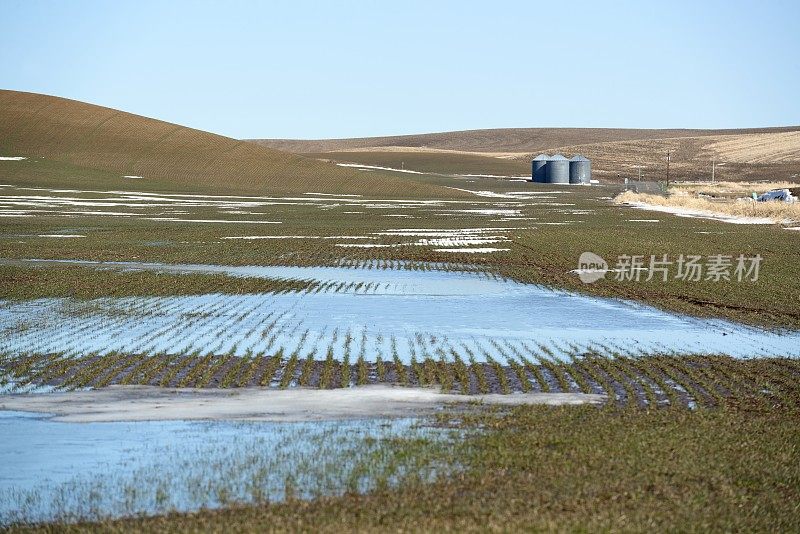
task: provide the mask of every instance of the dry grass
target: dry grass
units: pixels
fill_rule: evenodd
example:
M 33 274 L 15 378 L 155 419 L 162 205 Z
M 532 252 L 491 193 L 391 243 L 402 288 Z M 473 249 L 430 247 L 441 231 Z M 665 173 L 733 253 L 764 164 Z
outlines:
M 763 163 L 796 161 L 800 160 L 800 132 L 777 132 L 755 134 L 723 136 L 718 140 L 707 145 L 706 149 L 715 154 L 724 161 L 743 163 Z
M 616 204 L 643 204 L 705 212 L 711 216 L 720 215 L 738 217 L 748 217 L 767 218 L 779 223 L 796 222 L 800 221 L 800 203 L 770 202 L 754 202 L 750 200 L 725 200 L 713 201 L 687 193 L 681 192 L 663 196 L 638 193 L 626 191 L 614 198 Z
M 738 195 L 743 195 L 748 196 L 753 192 L 760 194 L 776 189 L 793 189 L 799 187 L 800 183 L 784 181 L 772 182 L 740 182 L 718 181 L 713 183 L 705 182 L 680 182 L 671 184 L 671 191 L 680 192 L 694 195 L 701 194 L 717 196 Z

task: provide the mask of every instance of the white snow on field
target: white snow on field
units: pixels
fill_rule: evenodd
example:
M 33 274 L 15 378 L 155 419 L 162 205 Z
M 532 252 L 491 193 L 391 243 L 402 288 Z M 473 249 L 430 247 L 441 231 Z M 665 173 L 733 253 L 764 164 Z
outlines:
M 800 227 L 788 227 L 790 228 L 786 228 L 786 230 L 799 231 L 800 231 Z
M 382 170 L 387 171 L 404 173 L 411 174 L 427 174 L 422 172 L 404 169 L 399 169 L 387 167 L 368 165 L 345 163 L 338 163 L 335 165 L 342 167 L 354 168 L 362 170 Z
M 362 197 L 362 195 L 354 194 L 346 194 L 340 193 L 336 194 L 322 193 L 311 192 L 307 192 L 302 194 L 307 195 L 321 196 L 336 197 Z
M 488 237 L 470 238 L 447 238 L 425 239 L 421 239 L 413 243 L 414 245 L 421 246 L 459 247 L 474 245 L 484 245 L 510 241 L 503 236 L 486 236 Z
M 558 190 L 556 191 L 515 191 L 505 193 L 512 196 L 517 195 L 521 197 L 525 197 L 533 195 L 546 195 L 563 194 L 567 194 L 572 191 L 566 190 Z
M 450 248 L 434 249 L 435 251 L 440 252 L 447 252 L 470 253 L 486 253 L 508 251 L 511 249 L 503 248 L 482 247 L 480 248 Z
M 471 193 L 475 195 L 480 197 L 491 198 L 515 198 L 505 193 L 498 193 L 486 190 L 479 191 L 460 188 L 446 186 L 450 189 Z
M 220 223 L 243 224 L 282 224 L 282 222 L 276 221 L 263 221 L 241 220 L 231 220 L 209 219 L 187 219 L 167 217 L 144 217 L 141 219 L 157 221 L 180 222 L 203 223 Z
M 483 232 L 461 232 L 455 231 L 451 232 L 445 231 L 416 231 L 404 232 L 390 231 L 388 232 L 376 232 L 375 235 L 384 236 L 407 237 L 432 238 L 468 239 L 471 238 L 486 238 L 485 233 Z
M 334 245 L 337 247 L 360 248 L 391 248 L 401 246 L 401 244 L 375 244 L 353 243 L 339 243 Z
M 680 217 L 711 219 L 734 224 L 776 224 L 776 221 L 765 217 L 746 217 L 721 214 L 703 210 L 694 209 L 670 206 L 663 206 L 650 204 L 639 202 L 624 203 L 625 205 L 638 209 L 662 212 L 673 214 Z
M 27 158 L 28 157 L 10 156 L 0 156 L 0 161 L 17 161 L 26 160 Z
M 40 234 L 36 236 L 38 237 L 45 238 L 83 238 L 87 237 L 85 235 L 71 234 Z
M 143 179 L 143 177 L 142 176 L 130 175 L 124 175 L 123 178 L 130 179 Z
M 540 199 L 547 199 L 548 197 L 542 195 L 548 195 L 562 193 L 569 193 L 569 191 L 518 191 L 501 193 L 485 190 L 474 190 L 445 186 L 450 189 L 471 193 L 479 197 L 492 198 L 515 199 L 531 199 L 535 198 Z M 569 206 L 574 204 L 565 204 Z
M 491 216 L 505 216 L 507 217 L 521 215 L 520 210 L 512 209 L 460 209 L 458 210 L 450 210 L 449 213 L 458 213 L 471 214 Z
M 319 236 L 288 235 L 277 235 L 275 236 L 234 236 L 222 237 L 222 239 L 231 240 L 265 240 L 288 239 L 317 239 L 321 237 Z
M 627 221 L 629 222 L 633 222 L 652 223 L 658 223 L 662 221 L 655 219 L 631 219 Z
M 509 181 L 522 182 L 527 182 L 531 181 L 527 175 L 523 176 L 502 175 L 482 174 L 459 174 L 454 176 L 469 178 L 492 178 L 509 179 Z
M 377 239 L 376 237 L 359 235 L 361 236 L 350 236 L 346 235 L 330 236 L 308 235 L 274 235 L 270 236 L 256 235 L 251 236 L 230 236 L 222 237 L 222 239 L 235 240 L 260 240 L 264 239 L 268 240 L 293 239 L 322 239 L 327 240 L 336 239 L 359 240 L 373 240 Z

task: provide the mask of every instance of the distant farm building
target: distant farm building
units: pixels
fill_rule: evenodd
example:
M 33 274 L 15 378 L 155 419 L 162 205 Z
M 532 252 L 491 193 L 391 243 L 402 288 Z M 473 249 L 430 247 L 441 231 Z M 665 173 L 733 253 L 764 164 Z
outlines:
M 559 153 L 552 156 L 545 154 L 541 154 L 532 159 L 532 181 L 538 183 L 563 184 L 587 184 L 591 183 L 591 161 L 581 155 L 577 155 L 570 159 L 568 159 Z

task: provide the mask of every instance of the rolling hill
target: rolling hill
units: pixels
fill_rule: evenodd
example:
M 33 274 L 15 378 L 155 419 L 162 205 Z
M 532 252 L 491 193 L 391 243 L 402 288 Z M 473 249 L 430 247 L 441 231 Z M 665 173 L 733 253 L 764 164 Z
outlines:
M 400 147 L 477 152 L 504 153 L 524 153 L 542 151 L 555 147 L 623 141 L 691 137 L 792 132 L 800 132 L 800 125 L 787 127 L 740 129 L 630 129 L 608 128 L 510 128 L 471 130 L 410 135 L 344 139 L 309 140 L 257 139 L 251 141 L 261 145 L 296 153 L 313 152 L 348 151 L 354 149 Z
M 667 150 L 671 153 L 671 168 L 673 178 L 700 179 L 710 176 L 712 160 L 723 165 L 717 167 L 717 176 L 722 179 L 796 179 L 800 171 L 800 126 L 785 127 L 724 130 L 671 129 L 613 129 L 539 128 L 475 130 L 403 136 L 328 140 L 253 140 L 257 144 L 331 160 L 390 166 L 402 162 L 410 169 L 431 172 L 474 173 L 476 168 L 485 174 L 519 174 L 526 171 L 532 157 L 542 152 L 586 155 L 593 160 L 593 168 L 598 177 L 611 181 L 637 176 L 640 168 L 646 179 L 665 179 Z
M 135 188 L 163 190 L 206 191 L 254 194 L 299 194 L 307 192 L 338 193 L 357 193 L 370 196 L 409 197 L 452 196 L 458 192 L 415 181 L 409 177 L 377 172 L 366 173 L 254 144 L 108 108 L 57 97 L 0 89 L 0 156 L 23 156 L 29 158 L 28 164 L 0 165 L 1 183 L 58 185 L 62 187 L 91 185 L 119 188 L 132 182 L 122 176 L 143 177 L 135 181 Z

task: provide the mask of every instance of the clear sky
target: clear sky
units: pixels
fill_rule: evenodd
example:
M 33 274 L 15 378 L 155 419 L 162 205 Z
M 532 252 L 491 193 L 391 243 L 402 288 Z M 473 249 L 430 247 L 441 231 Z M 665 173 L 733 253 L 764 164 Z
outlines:
M 633 1 L 593 0 L 584 2 L 484 1 L 267 1 L 253 2 L 0 0 L 0 88 L 46 93 L 99 104 L 239 138 L 266 137 L 307 138 L 366 136 L 499 127 L 677 127 L 726 128 L 800 124 L 800 1 Z

